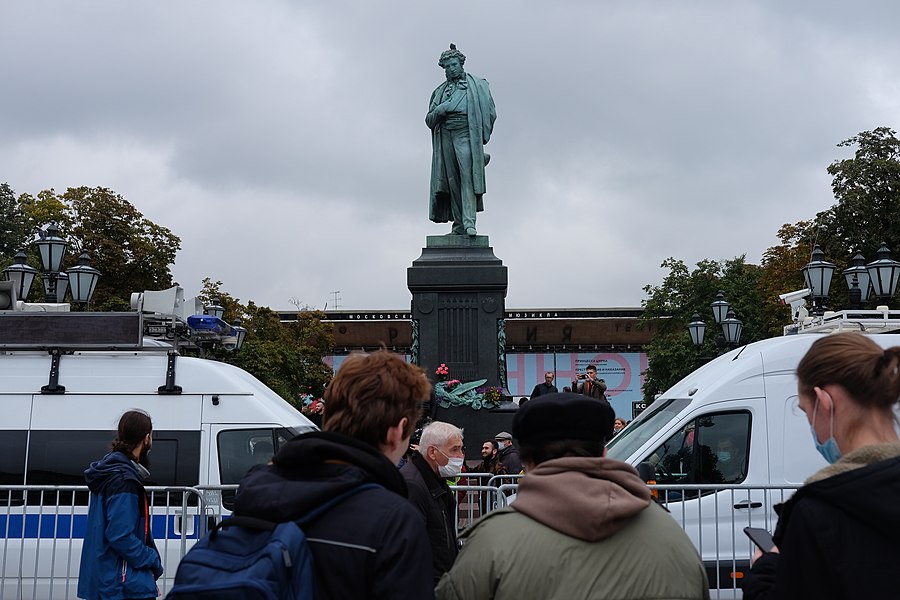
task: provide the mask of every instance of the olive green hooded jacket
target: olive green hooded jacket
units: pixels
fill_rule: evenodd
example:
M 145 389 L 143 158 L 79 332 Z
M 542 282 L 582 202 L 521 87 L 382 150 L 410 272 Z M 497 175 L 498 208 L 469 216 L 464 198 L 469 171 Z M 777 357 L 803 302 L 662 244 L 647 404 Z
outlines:
M 465 544 L 453 568 L 440 580 L 436 593 L 438 600 L 610 599 L 709 599 L 708 581 L 697 551 L 676 521 L 651 499 L 649 490 L 631 465 L 605 458 L 565 457 L 545 462 L 530 470 L 522 480 L 513 506 L 490 513 L 462 534 Z

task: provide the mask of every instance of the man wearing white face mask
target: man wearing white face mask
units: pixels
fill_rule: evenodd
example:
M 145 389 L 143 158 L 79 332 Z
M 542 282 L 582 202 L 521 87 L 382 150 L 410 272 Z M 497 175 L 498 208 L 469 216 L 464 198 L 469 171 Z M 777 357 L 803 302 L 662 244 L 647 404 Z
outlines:
M 464 460 L 463 431 L 450 423 L 435 421 L 426 426 L 422 432 L 417 452 L 411 458 L 400 470 L 407 482 L 410 500 L 422 516 L 431 543 L 435 583 L 451 567 L 458 553 L 458 544 L 455 522 L 455 499 L 445 479 L 459 476 Z

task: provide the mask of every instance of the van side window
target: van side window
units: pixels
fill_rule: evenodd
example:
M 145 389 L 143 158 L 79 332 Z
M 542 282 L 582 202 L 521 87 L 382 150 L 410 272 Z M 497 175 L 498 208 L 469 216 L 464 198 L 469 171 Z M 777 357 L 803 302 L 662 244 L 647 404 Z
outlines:
M 751 420 L 750 414 L 744 411 L 707 414 L 692 420 L 655 450 L 646 461 L 654 467 L 656 483 L 661 484 L 735 484 L 743 482 L 747 474 Z
M 0 485 L 23 485 L 25 472 L 25 455 L 27 431 L 23 430 L 0 430 Z M 21 492 L 0 491 L 0 507 L 21 504 L 22 500 Z
M 26 478 L 27 485 L 85 485 L 84 472 L 92 462 L 97 461 L 110 451 L 111 442 L 116 432 L 99 430 L 83 431 L 31 430 Z M 199 484 L 200 431 L 153 431 L 153 446 L 150 455 L 150 478 L 144 483 L 148 486 L 193 486 Z M 76 492 L 73 499 L 71 492 L 50 493 L 30 492 L 28 504 L 58 505 L 88 505 L 88 493 Z M 165 504 L 182 505 L 180 492 L 167 500 L 165 494 L 154 494 L 154 504 Z
M 293 432 L 285 428 L 276 429 L 266 428 L 264 429 L 238 429 L 221 431 L 218 435 L 217 445 L 218 449 L 220 483 L 225 484 L 238 484 L 250 468 L 256 465 L 267 463 L 281 447 L 294 436 Z M 222 491 L 222 505 L 229 510 L 233 510 L 235 494 L 234 490 Z
M 284 443 L 284 435 L 276 436 L 277 430 L 269 429 L 241 429 L 221 431 L 218 435 L 218 445 L 220 480 L 221 484 L 237 484 L 251 467 L 268 462 L 277 450 L 276 443 Z

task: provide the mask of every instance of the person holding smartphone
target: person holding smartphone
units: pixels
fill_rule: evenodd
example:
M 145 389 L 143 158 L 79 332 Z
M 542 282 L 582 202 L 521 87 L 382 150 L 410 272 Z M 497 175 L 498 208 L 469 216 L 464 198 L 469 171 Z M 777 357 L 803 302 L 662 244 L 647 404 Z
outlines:
M 780 509 L 774 544 L 769 552 L 756 551 L 752 569 L 744 578 L 743 591 L 745 600 L 782 598 L 865 599 L 897 597 L 896 567 L 900 561 L 900 441 L 895 426 L 893 410 L 900 397 L 900 346 L 884 350 L 868 337 L 857 333 L 838 333 L 816 340 L 797 367 L 799 405 L 810 424 L 812 442 L 830 465 L 817 472 Z
M 572 392 L 582 394 L 598 399 L 607 400 L 605 393 L 607 389 L 607 385 L 604 379 L 597 379 L 597 369 L 595 365 L 591 364 L 586 367 L 586 374 L 578 374 L 576 380 L 572 381 Z

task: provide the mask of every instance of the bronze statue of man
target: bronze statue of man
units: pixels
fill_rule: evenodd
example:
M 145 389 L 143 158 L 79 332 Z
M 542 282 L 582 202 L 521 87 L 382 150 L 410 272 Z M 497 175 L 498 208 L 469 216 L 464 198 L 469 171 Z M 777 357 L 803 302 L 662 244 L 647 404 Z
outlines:
M 476 212 L 484 210 L 482 197 L 485 192 L 484 168 L 490 159 L 483 146 L 489 141 L 496 118 L 496 111 L 487 80 L 466 73 L 463 69 L 466 57 L 451 43 L 449 49 L 441 54 L 438 65 L 445 69 L 446 80 L 435 89 L 431 96 L 425 123 L 432 131 L 433 151 L 430 190 L 430 220 L 438 223 L 453 222 L 450 235 L 476 236 Z

